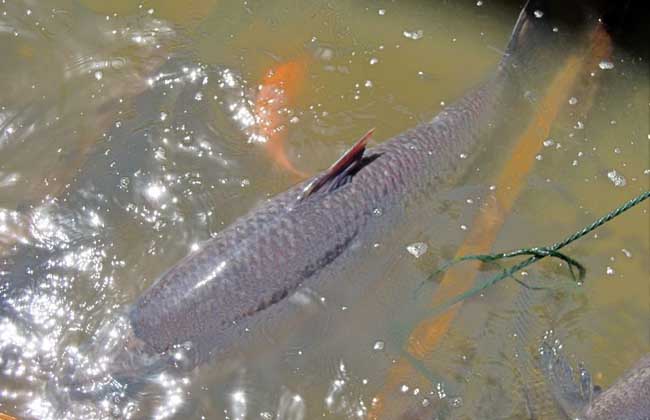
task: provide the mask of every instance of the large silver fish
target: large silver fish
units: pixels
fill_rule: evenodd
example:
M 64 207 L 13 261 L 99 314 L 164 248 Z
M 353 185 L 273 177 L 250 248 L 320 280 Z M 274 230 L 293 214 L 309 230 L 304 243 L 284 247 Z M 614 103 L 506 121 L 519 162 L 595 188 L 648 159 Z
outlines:
M 364 136 L 328 170 L 276 196 L 236 221 L 199 249 L 171 267 L 132 306 L 128 318 L 132 332 L 132 344 L 147 354 L 162 354 L 179 345 L 189 344 L 190 367 L 211 359 L 246 331 L 253 330 L 259 321 L 270 316 L 304 285 L 317 278 L 318 273 L 343 255 L 351 253 L 356 244 L 385 232 L 390 215 L 398 215 L 417 197 L 449 184 L 467 170 L 489 130 L 493 128 L 499 107 L 511 94 L 522 99 L 525 91 L 520 84 L 523 72 L 529 70 L 528 60 L 539 38 L 530 34 L 552 34 L 550 19 L 535 19 L 533 8 L 527 7 L 521 13 L 504 56 L 494 74 L 481 86 L 446 108 L 434 118 L 373 148 L 365 148 L 370 133 Z M 386 217 L 375 217 L 378 208 Z

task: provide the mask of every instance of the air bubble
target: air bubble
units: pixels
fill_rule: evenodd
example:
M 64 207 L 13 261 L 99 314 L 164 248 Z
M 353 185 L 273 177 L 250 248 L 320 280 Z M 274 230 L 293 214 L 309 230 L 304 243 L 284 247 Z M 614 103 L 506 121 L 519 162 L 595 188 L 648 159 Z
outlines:
M 417 242 L 407 246 L 407 251 L 416 258 L 419 258 L 426 253 L 428 249 L 428 245 L 425 243 L 421 242 Z
M 422 38 L 424 34 L 422 29 L 418 30 L 412 31 L 403 31 L 404 38 L 405 37 L 414 40 L 418 40 Z
M 614 68 L 614 64 L 610 61 L 606 60 L 604 60 L 599 63 L 599 68 L 605 70 L 610 70 Z
M 624 176 L 616 171 L 617 170 L 613 170 L 609 172 L 608 171 L 607 176 L 614 185 L 614 186 L 619 187 L 624 187 L 627 183 L 627 182 Z

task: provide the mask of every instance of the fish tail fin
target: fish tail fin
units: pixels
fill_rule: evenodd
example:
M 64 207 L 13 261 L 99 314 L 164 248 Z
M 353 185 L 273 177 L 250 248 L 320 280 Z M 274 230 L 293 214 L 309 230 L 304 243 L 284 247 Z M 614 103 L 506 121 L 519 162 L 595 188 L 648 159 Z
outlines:
M 600 18 L 604 12 L 602 7 L 594 6 L 583 0 L 577 0 L 568 2 L 560 0 L 528 0 L 518 17 L 499 67 L 500 72 L 526 85 L 525 88 L 534 90 L 535 86 L 544 86 L 548 80 L 545 76 L 550 77 L 562 63 L 560 58 L 589 48 L 589 37 L 593 30 L 602 24 Z

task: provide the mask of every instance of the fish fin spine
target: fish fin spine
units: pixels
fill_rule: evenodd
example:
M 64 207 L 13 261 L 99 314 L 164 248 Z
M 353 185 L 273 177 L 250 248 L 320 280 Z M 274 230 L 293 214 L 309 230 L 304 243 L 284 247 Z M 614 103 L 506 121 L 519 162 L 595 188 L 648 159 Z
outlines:
M 300 201 L 304 200 L 318 192 L 330 192 L 335 190 L 345 184 L 365 163 L 370 161 L 364 160 L 367 143 L 374 131 L 374 127 L 366 133 L 332 165 L 329 169 L 309 183 L 303 190 L 298 199 Z

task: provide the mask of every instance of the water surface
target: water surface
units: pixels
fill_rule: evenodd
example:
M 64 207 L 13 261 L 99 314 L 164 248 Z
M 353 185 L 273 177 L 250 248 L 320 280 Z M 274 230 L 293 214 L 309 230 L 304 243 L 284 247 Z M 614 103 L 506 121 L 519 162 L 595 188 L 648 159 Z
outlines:
M 500 187 L 493 181 L 512 144 L 506 139 L 488 144 L 462 182 L 446 187 L 418 212 L 410 227 L 379 243 L 327 289 L 302 291 L 297 297 L 295 330 L 287 338 L 273 325 L 259 327 L 241 359 L 218 361 L 193 373 L 172 371 L 152 377 L 144 390 L 71 403 L 48 386 L 62 359 L 75 354 L 106 320 L 121 312 L 168 267 L 258 203 L 299 180 L 271 159 L 267 144 L 254 135 L 255 95 L 269 70 L 298 58 L 306 61 L 303 87 L 280 112 L 280 127 L 289 161 L 307 175 L 326 168 L 366 130 L 375 127 L 375 144 L 429 118 L 491 73 L 509 36 L 518 11 L 483 2 L 263 2 L 197 0 L 181 7 L 171 0 L 153 4 L 130 1 L 36 1 L 0 2 L 0 249 L 2 253 L 0 325 L 0 411 L 23 418 L 56 418 L 62 415 L 83 417 L 302 418 L 364 418 L 411 329 L 431 312 L 428 306 L 436 285 L 415 290 L 433 268 L 456 253 L 490 191 Z M 431 380 L 404 382 L 400 405 L 434 404 L 439 415 L 449 418 L 519 418 L 527 412 L 522 384 L 534 380 L 522 375 L 517 352 L 534 350 L 543 330 L 553 328 L 571 354 L 593 371 L 596 383 L 607 386 L 650 347 L 648 282 L 649 222 L 646 203 L 569 248 L 589 269 L 584 286 L 572 287 L 564 269 L 552 260 L 529 270 L 527 277 L 550 284 L 554 290 L 533 298 L 531 336 L 517 337 L 518 284 L 506 282 L 467 303 L 441 347 L 419 367 Z M 547 137 L 525 189 L 499 235 L 495 250 L 553 243 L 650 186 L 647 64 L 642 57 L 615 48 L 611 64 L 591 69 L 600 86 L 592 100 L 576 90 Z M 417 259 L 406 247 L 417 242 L 427 244 L 427 251 Z M 503 119 L 517 123 L 517 109 L 503 109 Z

